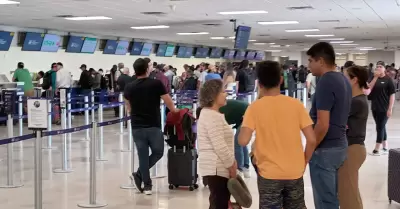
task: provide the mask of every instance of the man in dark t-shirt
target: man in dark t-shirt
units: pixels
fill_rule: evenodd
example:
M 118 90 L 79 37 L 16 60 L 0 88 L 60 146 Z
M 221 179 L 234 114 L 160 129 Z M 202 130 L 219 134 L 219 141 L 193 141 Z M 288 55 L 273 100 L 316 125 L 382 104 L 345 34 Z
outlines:
M 135 61 L 133 65 L 137 79 L 126 86 L 124 92 L 127 112 L 131 114 L 131 119 L 132 133 L 138 153 L 139 163 L 139 167 L 138 171 L 132 174 L 131 179 L 133 179 L 139 191 L 143 192 L 147 195 L 151 195 L 152 185 L 149 168 L 151 168 L 162 158 L 164 149 L 164 141 L 161 124 L 160 103 L 160 99 L 162 99 L 168 108 L 173 112 L 177 111 L 171 98 L 162 82 L 156 79 L 149 78 L 148 75 L 149 66 L 151 63 L 149 59 L 144 59 L 140 58 Z M 149 157 L 149 147 L 151 150 L 151 154 Z M 143 182 L 144 187 L 141 186 Z
M 317 147 L 309 163 L 310 169 L 310 174 L 312 183 L 315 209 L 339 208 L 339 204 L 337 186 L 337 180 L 338 170 L 342 165 L 346 158 L 347 152 L 346 125 L 351 106 L 352 90 L 349 82 L 341 72 L 335 72 L 335 53 L 333 47 L 328 43 L 324 42 L 320 42 L 311 47 L 307 52 L 309 63 L 309 68 L 314 76 L 321 76 L 317 85 L 315 95 L 312 102 L 312 107 L 310 111 L 310 115 L 314 122 L 314 130 L 317 141 Z

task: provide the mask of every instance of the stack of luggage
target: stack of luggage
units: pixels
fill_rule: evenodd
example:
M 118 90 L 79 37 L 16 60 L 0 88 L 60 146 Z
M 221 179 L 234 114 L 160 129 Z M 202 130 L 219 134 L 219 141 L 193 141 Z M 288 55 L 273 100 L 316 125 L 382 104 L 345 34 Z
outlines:
M 400 149 L 393 149 L 389 150 L 389 155 L 388 176 L 388 193 L 389 201 L 391 204 L 392 200 L 399 203 L 400 203 Z

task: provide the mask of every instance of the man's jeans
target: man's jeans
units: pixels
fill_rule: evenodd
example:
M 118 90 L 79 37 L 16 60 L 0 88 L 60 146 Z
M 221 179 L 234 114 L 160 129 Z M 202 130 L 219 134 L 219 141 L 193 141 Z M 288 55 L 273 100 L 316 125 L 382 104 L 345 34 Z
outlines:
M 137 172 L 141 177 L 145 187 L 152 187 L 152 182 L 150 176 L 150 169 L 163 157 L 164 149 L 164 143 L 163 134 L 160 129 L 161 128 L 152 127 L 150 128 L 145 128 L 133 129 L 132 132 L 133 138 L 137 149 L 139 161 L 139 168 Z M 149 157 L 149 147 L 151 150 L 151 154 Z
M 347 145 L 346 147 L 330 148 L 322 148 L 316 149 L 309 164 L 310 168 L 310 172 L 313 191 L 314 199 L 315 209 L 339 209 L 339 202 L 337 194 L 338 190 L 338 170 L 342 165 L 347 155 Z
M 245 169 L 249 169 L 250 160 L 249 157 L 249 152 L 247 146 L 242 147 L 244 146 L 239 145 L 238 140 L 240 130 L 241 126 L 239 126 L 238 128 L 237 126 L 236 132 L 234 137 L 235 149 L 235 158 L 237 162 L 237 166 L 239 171 L 243 171 Z

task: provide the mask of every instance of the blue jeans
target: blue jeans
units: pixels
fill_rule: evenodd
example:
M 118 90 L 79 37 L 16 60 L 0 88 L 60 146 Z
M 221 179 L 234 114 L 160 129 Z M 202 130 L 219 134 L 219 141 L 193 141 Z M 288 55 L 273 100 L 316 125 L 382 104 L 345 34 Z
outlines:
M 149 128 L 145 128 L 133 129 L 132 132 L 133 138 L 137 149 L 139 161 L 139 167 L 137 172 L 141 177 L 145 187 L 152 187 L 152 182 L 150 176 L 150 169 L 163 157 L 164 151 L 164 143 L 163 134 L 160 128 L 153 127 Z M 151 150 L 151 154 L 149 157 L 149 147 Z
M 340 147 L 336 148 L 320 148 L 316 149 L 313 155 L 309 164 L 310 168 L 310 172 L 313 191 L 314 199 L 315 209 L 339 209 L 339 202 L 337 194 L 338 192 L 338 170 L 342 165 L 347 155 L 347 147 Z
M 238 140 L 240 130 L 241 126 L 238 126 L 234 137 L 235 149 L 235 158 L 237 162 L 238 170 L 241 171 L 242 171 L 249 168 L 250 161 L 249 156 L 249 152 L 247 146 L 242 147 L 244 146 L 239 145 Z

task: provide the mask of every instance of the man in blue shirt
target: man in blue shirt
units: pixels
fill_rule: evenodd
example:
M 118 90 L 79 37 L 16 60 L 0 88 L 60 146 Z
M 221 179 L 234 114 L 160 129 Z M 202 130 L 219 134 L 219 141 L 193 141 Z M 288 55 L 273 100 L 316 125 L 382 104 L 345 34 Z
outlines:
M 309 67 L 313 75 L 320 77 L 312 103 L 312 107 L 310 111 L 310 115 L 314 122 L 314 129 L 318 145 L 310 162 L 310 172 L 313 190 L 315 209 L 339 209 L 339 203 L 337 195 L 337 173 L 346 158 L 347 147 L 346 126 L 351 104 L 352 92 L 350 84 L 341 72 L 335 72 L 335 53 L 333 47 L 328 43 L 324 42 L 320 42 L 311 47 L 307 52 L 309 63 Z

